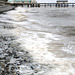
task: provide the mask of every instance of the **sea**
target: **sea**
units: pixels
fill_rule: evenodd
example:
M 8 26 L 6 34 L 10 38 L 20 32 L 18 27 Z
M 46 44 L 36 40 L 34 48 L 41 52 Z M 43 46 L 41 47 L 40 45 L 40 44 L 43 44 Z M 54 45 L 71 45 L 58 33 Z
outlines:
M 15 40 L 21 44 L 20 47 L 22 47 L 22 49 L 27 50 L 30 54 L 32 58 L 33 63 L 41 64 L 45 65 L 42 70 L 38 69 L 41 67 L 39 65 L 37 69 L 38 73 L 32 74 L 31 75 L 75 75 L 75 7 L 65 7 L 60 8 L 52 7 L 43 7 L 37 8 L 39 7 L 30 8 L 18 6 L 18 7 L 15 8 L 15 10 L 11 10 L 3 13 L 4 14 L 0 14 L 0 22 L 4 22 L 12 24 L 17 27 L 14 30 L 13 28 L 12 34 L 18 38 Z M 31 70 L 27 71 L 24 65 L 21 65 L 19 71 L 21 74 L 22 75 L 30 75 L 30 73 L 28 72 L 32 72 Z

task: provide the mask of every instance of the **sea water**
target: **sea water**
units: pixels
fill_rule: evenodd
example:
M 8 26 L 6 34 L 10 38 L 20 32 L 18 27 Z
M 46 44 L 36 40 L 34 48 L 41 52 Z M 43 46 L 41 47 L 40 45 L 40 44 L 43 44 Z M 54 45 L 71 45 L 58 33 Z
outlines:
M 15 36 L 17 36 L 17 42 L 21 43 L 21 45 L 20 45 L 23 49 L 28 51 L 32 57 L 34 63 L 40 64 L 47 65 L 43 70 L 36 74 L 32 74 L 35 75 L 75 75 L 75 8 L 70 8 L 72 7 L 66 8 L 57 8 L 51 7 L 53 8 L 48 7 L 34 8 L 18 7 L 13 10 L 6 12 L 5 13 L 0 15 L 0 20 L 1 22 L 5 22 L 10 23 L 16 26 L 17 26 L 17 28 L 13 30 L 12 34 Z M 33 71 L 28 71 L 24 65 L 20 65 L 21 69 L 19 71 L 22 75 L 26 75 L 25 72 L 26 72 L 30 75 L 30 74 L 28 73 Z M 49 66 L 50 65 L 54 68 L 49 68 Z M 38 69 L 41 67 L 37 66 L 39 67 Z

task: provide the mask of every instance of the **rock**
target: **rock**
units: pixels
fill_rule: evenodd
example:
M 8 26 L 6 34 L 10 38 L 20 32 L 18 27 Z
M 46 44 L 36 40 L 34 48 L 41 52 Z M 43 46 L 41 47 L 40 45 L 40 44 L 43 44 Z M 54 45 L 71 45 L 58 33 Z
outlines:
M 6 11 L 14 9 L 15 7 L 10 5 L 0 4 L 0 13 L 2 13 Z

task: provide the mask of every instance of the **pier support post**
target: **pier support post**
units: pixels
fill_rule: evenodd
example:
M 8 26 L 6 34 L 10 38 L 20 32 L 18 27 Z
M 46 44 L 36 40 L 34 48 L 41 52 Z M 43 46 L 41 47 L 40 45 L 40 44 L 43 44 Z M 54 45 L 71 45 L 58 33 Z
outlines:
M 45 6 L 46 8 L 46 4 L 45 2 Z
M 32 3 L 30 6 L 32 7 Z
M 29 7 L 29 4 L 27 4 L 27 7 Z
M 57 7 L 57 2 L 55 6 Z
M 51 8 L 51 3 L 50 6 Z
M 23 3 L 22 6 L 23 8 Z
M 32 4 L 29 5 L 32 7 Z
M 58 7 L 60 7 L 60 4 L 58 2 Z
M 68 3 L 67 6 L 68 8 Z
M 33 6 L 34 8 L 34 3 Z
M 72 7 L 74 7 L 74 4 L 72 4 Z
M 17 4 L 14 4 L 15 7 L 17 7 Z
M 40 7 L 40 4 L 38 4 L 38 7 Z
M 31 4 L 31 7 L 34 7 L 34 4 Z
M 63 7 L 63 4 L 61 2 L 61 7 Z

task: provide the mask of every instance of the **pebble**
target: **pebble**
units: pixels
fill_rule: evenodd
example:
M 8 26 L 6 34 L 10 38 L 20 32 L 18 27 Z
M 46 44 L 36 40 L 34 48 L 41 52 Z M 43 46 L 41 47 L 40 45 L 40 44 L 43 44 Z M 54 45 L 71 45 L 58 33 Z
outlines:
M 8 35 L 10 36 L 0 34 L 0 75 L 20 75 L 19 71 L 16 71 L 16 69 L 20 69 L 18 67 L 18 65 L 20 65 L 26 62 L 25 59 L 26 61 L 29 57 L 27 54 L 29 53 L 23 50 L 20 51 L 20 46 L 19 48 L 20 43 L 12 42 L 17 39 L 14 37 L 16 36 Z M 12 26 L 7 25 L 9 26 L 7 26 L 6 22 L 5 25 L 2 27 L 5 29 L 13 29 L 16 27 Z M 24 58 L 25 56 L 26 58 L 27 59 Z M 12 58 L 13 61 L 11 61 Z M 5 23 L 1 24 L 2 25 Z M 22 54 L 21 55 L 21 53 L 22 53 Z M 23 56 L 23 54 L 24 54 L 24 55 Z M 27 55 L 27 56 L 26 57 L 26 55 Z
M 39 75 L 40 70 L 42 73 L 42 71 L 46 71 L 47 67 L 46 69 L 47 66 L 40 64 L 34 63 L 32 58 L 28 51 L 26 49 L 26 51 L 22 49 L 21 49 L 20 45 L 22 44 L 15 42 L 16 38 L 15 36 L 10 35 L 6 36 L 8 35 L 4 35 L 0 34 L 0 75 L 35 75 L 33 74 L 38 75 Z M 3 23 L 2 25 L 2 22 L 1 24 L 3 27 L 5 29 L 13 29 L 16 27 L 12 26 L 14 25 L 10 26 L 6 23 Z M 20 73 L 20 71 L 21 71 L 24 70 L 24 73 Z M 5 24 L 4 27 L 3 24 Z

